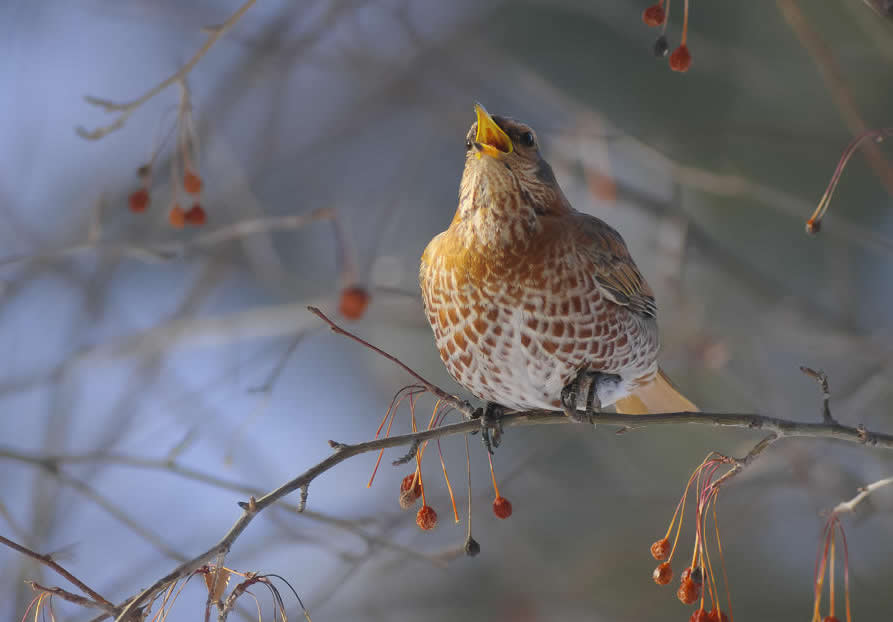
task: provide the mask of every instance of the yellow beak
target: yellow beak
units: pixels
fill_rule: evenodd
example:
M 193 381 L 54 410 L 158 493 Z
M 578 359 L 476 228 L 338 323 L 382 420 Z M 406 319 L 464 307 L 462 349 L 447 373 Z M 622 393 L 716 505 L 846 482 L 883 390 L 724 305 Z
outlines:
M 498 158 L 513 151 L 512 143 L 510 138 L 496 123 L 483 106 L 479 103 L 475 103 L 475 110 L 477 118 L 477 130 L 475 142 L 481 144 L 481 150 L 477 153 L 477 157 L 481 158 L 481 153 L 485 153 L 491 157 Z

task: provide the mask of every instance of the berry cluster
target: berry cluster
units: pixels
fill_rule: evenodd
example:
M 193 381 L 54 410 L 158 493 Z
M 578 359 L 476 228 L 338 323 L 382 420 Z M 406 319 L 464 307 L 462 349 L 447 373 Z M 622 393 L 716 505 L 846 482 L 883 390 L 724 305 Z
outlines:
M 728 622 L 731 618 L 731 604 L 729 599 L 728 614 L 721 608 L 719 591 L 707 542 L 709 534 L 708 519 L 712 516 L 716 546 L 728 595 L 728 587 L 716 509 L 721 478 L 716 478 L 717 472 L 725 465 L 729 465 L 730 459 L 712 452 L 694 471 L 690 477 L 664 537 L 654 542 L 650 548 L 651 556 L 661 563 L 653 570 L 652 579 L 659 585 L 667 585 L 672 581 L 673 573 L 671 562 L 681 533 L 687 496 L 694 483 L 697 494 L 695 541 L 690 562 L 681 573 L 676 595 L 677 599 L 684 604 L 689 605 L 701 601 L 689 620 L 693 622 Z M 711 607 L 709 611 L 705 606 L 708 597 Z M 671 546 L 670 539 L 675 527 L 675 534 Z
M 416 524 L 423 530 L 432 530 L 438 523 L 437 511 L 427 503 L 421 465 L 429 441 L 421 442 L 407 457 L 394 464 L 404 463 L 414 459 L 416 463 L 416 469 L 402 478 L 398 498 L 400 507 L 405 510 L 412 508 L 421 498 L 421 506 L 416 513 Z M 418 431 L 415 413 L 416 398 L 428 390 L 422 385 L 410 385 L 402 389 L 395 395 L 376 432 L 375 438 L 379 438 L 384 428 L 384 437 L 388 437 L 398 409 L 404 399 L 409 400 L 409 406 L 412 432 Z M 512 503 L 500 494 L 496 480 L 492 457 L 488 452 L 491 479 L 494 492 L 492 511 L 498 519 L 508 519 L 513 511 Z M 439 440 L 436 440 L 437 449 L 445 482 L 451 502 L 455 523 L 460 521 L 454 494 L 449 479 Z M 443 402 L 437 401 L 428 425 L 428 429 L 438 426 L 449 412 L 449 408 L 442 408 Z M 372 485 L 383 455 L 383 450 L 379 455 L 367 487 Z
M 666 0 L 666 8 L 663 0 L 659 0 L 656 4 L 649 6 L 642 12 L 642 20 L 649 27 L 661 27 L 661 32 L 654 44 L 654 52 L 657 57 L 665 57 L 669 51 L 669 45 L 666 34 L 670 4 L 670 0 Z M 687 32 L 689 8 L 689 1 L 685 0 L 684 9 L 683 27 L 680 45 L 669 55 L 669 66 L 673 71 L 686 72 L 691 64 L 691 55 L 687 47 Z
M 198 226 L 205 224 L 207 218 L 206 213 L 198 199 L 204 185 L 196 165 L 198 158 L 198 142 L 192 119 L 189 92 L 185 85 L 181 84 L 181 94 L 176 125 L 169 131 L 176 132 L 176 147 L 170 157 L 170 170 L 172 195 L 168 216 L 169 225 L 179 230 L 187 225 Z M 153 183 L 154 165 L 163 149 L 165 141 L 161 141 L 160 145 L 154 149 L 148 163 L 140 167 L 137 172 L 141 187 L 130 194 L 128 203 L 130 211 L 134 213 L 141 213 L 147 210 L 151 202 L 150 193 Z M 187 197 L 192 206 L 185 210 L 181 205 L 179 197 L 182 191 Z

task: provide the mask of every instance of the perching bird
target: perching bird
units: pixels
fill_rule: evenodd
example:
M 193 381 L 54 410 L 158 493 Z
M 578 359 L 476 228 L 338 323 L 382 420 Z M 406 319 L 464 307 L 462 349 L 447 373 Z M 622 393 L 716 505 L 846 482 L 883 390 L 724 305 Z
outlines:
M 559 408 L 576 420 L 588 419 L 593 411 L 613 404 L 619 413 L 693 412 L 698 409 L 673 386 L 657 365 L 659 343 L 654 295 L 632 259 L 620 234 L 598 218 L 574 210 L 561 190 L 548 163 L 542 158 L 535 132 L 525 124 L 490 114 L 479 104 L 475 105 L 477 120 L 467 133 L 465 166 L 459 190 L 459 204 L 449 228 L 432 239 L 421 257 L 420 282 L 425 309 L 442 359 L 455 381 L 489 404 L 487 410 L 501 406 L 509 409 Z

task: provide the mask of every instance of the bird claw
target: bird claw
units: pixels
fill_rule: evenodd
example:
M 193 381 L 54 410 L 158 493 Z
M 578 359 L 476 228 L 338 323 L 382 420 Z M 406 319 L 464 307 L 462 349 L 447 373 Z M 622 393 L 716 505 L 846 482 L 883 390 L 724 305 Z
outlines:
M 480 419 L 480 430 L 482 443 L 490 455 L 493 455 L 493 448 L 497 448 L 500 444 L 503 431 L 501 419 L 506 409 L 499 404 L 492 402 L 487 402 L 485 407 L 476 409 L 472 415 L 472 419 Z M 474 435 L 477 431 L 472 432 Z
M 593 424 L 596 413 L 600 412 L 601 404 L 598 398 L 598 386 L 600 378 L 608 375 L 596 371 L 581 370 L 572 382 L 562 389 L 560 399 L 563 411 L 568 418 L 577 423 L 586 423 Z M 582 414 L 578 409 L 578 397 L 581 392 L 586 395 L 585 408 Z

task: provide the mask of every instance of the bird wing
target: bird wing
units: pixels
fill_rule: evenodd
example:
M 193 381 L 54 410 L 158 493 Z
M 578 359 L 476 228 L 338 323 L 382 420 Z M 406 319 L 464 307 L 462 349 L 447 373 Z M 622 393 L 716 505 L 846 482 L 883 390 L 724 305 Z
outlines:
M 615 303 L 643 316 L 656 318 L 656 306 L 653 292 L 636 266 L 621 235 L 606 223 L 591 215 L 579 213 L 575 215 L 579 221 L 574 233 L 577 248 L 590 260 L 596 271 L 595 278 L 605 295 Z

